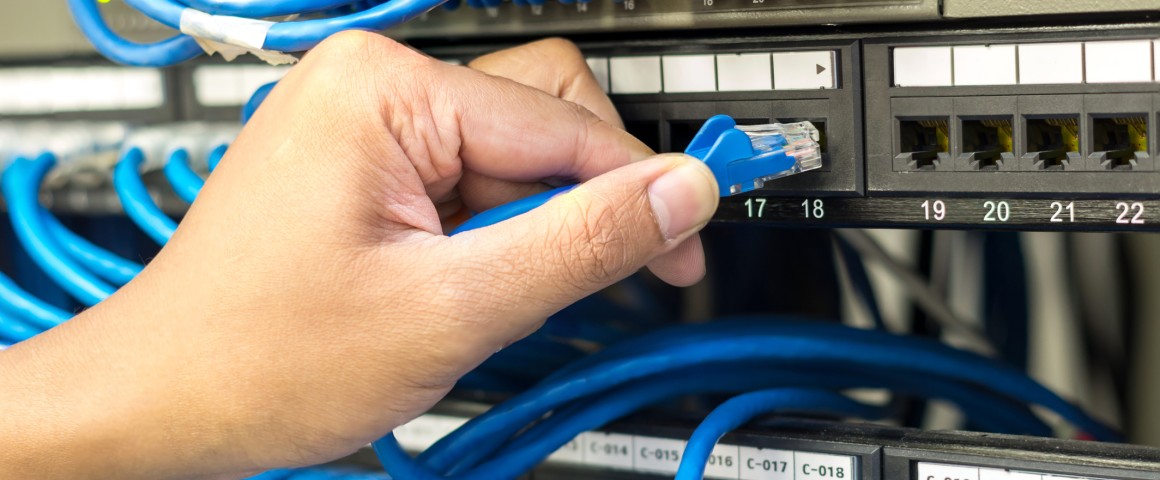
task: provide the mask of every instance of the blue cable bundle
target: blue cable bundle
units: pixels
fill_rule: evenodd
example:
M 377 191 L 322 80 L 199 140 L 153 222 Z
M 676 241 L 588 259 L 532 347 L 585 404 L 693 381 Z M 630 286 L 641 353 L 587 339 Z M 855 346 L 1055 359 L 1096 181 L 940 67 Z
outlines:
M 198 193 L 204 185 L 204 180 L 194 170 L 190 164 L 190 155 L 186 149 L 176 149 L 171 154 L 163 169 L 165 175 L 177 195 L 188 203 L 193 203 Z
M 121 159 L 114 168 L 113 185 L 127 215 L 147 234 L 160 245 L 165 245 L 176 230 L 178 224 L 166 215 L 152 199 L 142 178 L 140 170 L 145 161 L 145 154 L 138 147 L 131 147 L 126 150 Z
M 144 44 L 130 42 L 112 31 L 101 16 L 98 0 L 66 0 L 77 25 L 98 51 L 113 61 L 127 65 L 160 67 L 173 65 L 198 57 L 205 52 L 192 35 L 208 40 L 252 50 L 276 52 L 302 52 L 312 48 L 329 36 L 345 30 L 384 30 L 410 21 L 442 5 L 447 10 L 456 10 L 463 0 L 295 0 L 273 1 L 251 0 L 124 0 L 127 4 L 153 20 L 183 33 L 159 42 Z M 476 8 L 497 8 L 503 4 L 503 0 L 466 0 L 467 5 Z M 515 6 L 541 7 L 547 0 L 512 0 Z M 304 16 L 291 21 L 269 21 L 264 19 L 285 16 Z M 562 4 L 588 3 L 592 0 L 557 0 Z
M 525 392 L 479 416 L 431 447 L 415 460 L 405 454 L 390 434 L 374 444 L 375 449 L 387 470 L 398 480 L 453 478 L 517 478 L 583 431 L 594 429 L 644 407 L 681 396 L 711 393 L 742 393 L 766 389 L 805 388 L 818 395 L 850 388 L 885 388 L 957 402 L 974 422 L 1014 433 L 1045 434 L 1051 430 L 1026 407 L 1035 404 L 1053 411 L 1100 440 L 1119 440 L 1119 434 L 1084 413 L 1020 372 L 976 355 L 920 339 L 826 324 L 785 321 L 763 322 L 742 319 L 675 328 L 636 338 L 574 363 Z M 715 418 L 733 419 L 721 425 L 733 425 L 761 412 L 748 407 L 759 395 L 723 405 Z M 867 418 L 866 410 L 846 409 L 840 412 Z M 690 459 L 692 469 L 704 464 Z M 735 410 L 758 412 L 741 416 Z M 709 433 L 722 431 L 710 424 Z

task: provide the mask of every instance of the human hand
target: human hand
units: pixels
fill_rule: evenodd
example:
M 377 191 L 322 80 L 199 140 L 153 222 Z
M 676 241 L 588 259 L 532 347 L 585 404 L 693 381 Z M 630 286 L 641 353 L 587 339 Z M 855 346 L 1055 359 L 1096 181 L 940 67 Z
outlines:
M 692 284 L 704 274 L 704 260 L 696 234 L 717 208 L 717 186 L 703 163 L 681 155 L 658 156 L 627 133 L 574 47 L 557 39 L 483 57 L 467 68 L 446 65 L 372 33 L 340 33 L 312 51 L 279 84 L 240 135 L 165 249 L 139 276 L 111 298 L 55 330 L 0 354 L 1 406 L 28 414 L 0 419 L 0 444 L 14 447 L 0 451 L 0 470 L 20 476 L 151 478 L 222 475 L 228 477 L 271 468 L 314 464 L 346 455 L 429 408 L 463 375 L 495 352 L 535 330 L 552 313 L 648 265 L 661 278 L 678 285 Z M 452 237 L 442 235 L 463 210 L 480 211 L 573 180 L 585 184 L 531 212 L 502 223 Z M 68 461 L 56 461 L 61 451 L 71 452 Z

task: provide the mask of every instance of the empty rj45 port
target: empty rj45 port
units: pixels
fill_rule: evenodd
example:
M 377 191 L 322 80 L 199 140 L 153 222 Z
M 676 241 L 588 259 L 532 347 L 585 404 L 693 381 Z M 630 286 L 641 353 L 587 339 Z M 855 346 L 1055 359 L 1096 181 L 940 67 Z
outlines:
M 1022 157 L 1027 170 L 1059 171 L 1080 169 L 1079 121 L 1078 116 L 1030 117 L 1026 119 L 1026 153 Z
M 949 119 L 945 117 L 938 118 L 912 119 L 899 119 L 899 152 L 896 158 L 904 162 L 908 170 L 917 171 L 950 169 Z
M 1145 115 L 1126 115 L 1122 116 L 1092 117 L 1092 145 L 1089 166 L 1094 169 L 1113 170 L 1136 170 L 1141 168 L 1141 163 L 1148 161 L 1148 123 Z
M 1012 169 L 1015 165 L 1015 157 L 1013 149 L 1013 123 L 1011 117 L 963 119 L 961 130 L 961 153 L 959 157 L 959 170 L 994 171 Z

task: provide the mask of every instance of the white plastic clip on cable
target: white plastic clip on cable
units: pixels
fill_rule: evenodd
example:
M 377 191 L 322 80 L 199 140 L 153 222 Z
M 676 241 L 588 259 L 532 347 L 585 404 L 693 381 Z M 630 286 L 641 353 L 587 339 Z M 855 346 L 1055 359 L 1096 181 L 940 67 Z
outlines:
M 263 48 L 268 32 L 275 22 L 230 16 L 208 14 L 188 7 L 182 13 L 180 19 L 180 31 L 195 38 L 198 44 L 209 54 L 219 53 L 229 62 L 243 54 L 250 53 L 273 65 L 281 65 L 297 63 L 297 58 L 288 54 Z

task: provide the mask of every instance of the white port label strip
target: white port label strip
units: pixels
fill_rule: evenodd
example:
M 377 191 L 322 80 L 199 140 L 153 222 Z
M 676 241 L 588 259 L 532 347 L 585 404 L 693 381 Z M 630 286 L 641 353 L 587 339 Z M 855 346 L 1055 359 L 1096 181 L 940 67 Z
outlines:
M 855 456 L 747 447 L 719 444 L 714 449 L 708 461 L 705 478 L 739 480 L 858 480 Z M 588 432 L 578 436 L 549 457 L 546 463 L 566 465 L 577 465 L 650 474 L 675 474 L 684 453 L 685 441 L 658 437 L 598 432 Z M 425 449 L 440 438 L 464 423 L 465 419 L 450 416 L 429 414 L 420 417 L 394 431 L 401 445 L 408 450 L 417 451 Z
M 917 468 L 917 480 L 1107 480 L 1090 477 L 1083 477 L 1063 475 L 1057 475 L 1001 469 L 920 462 Z

